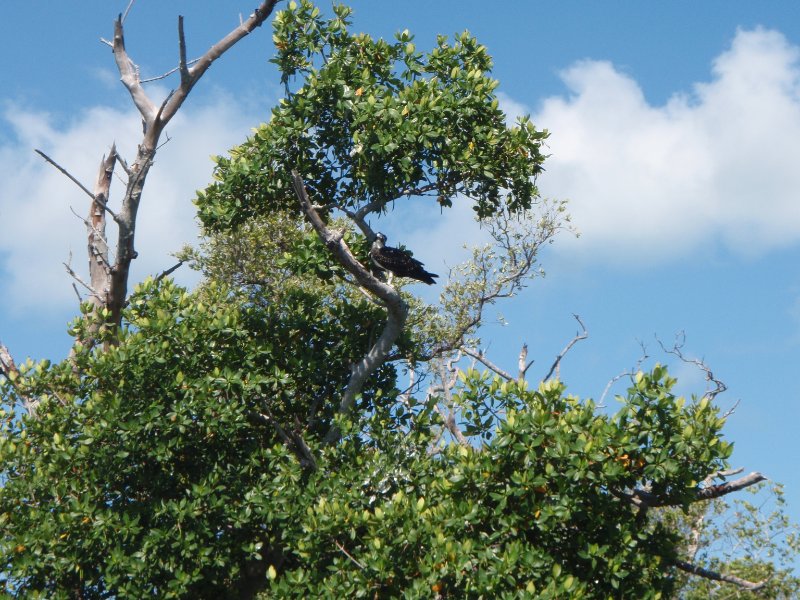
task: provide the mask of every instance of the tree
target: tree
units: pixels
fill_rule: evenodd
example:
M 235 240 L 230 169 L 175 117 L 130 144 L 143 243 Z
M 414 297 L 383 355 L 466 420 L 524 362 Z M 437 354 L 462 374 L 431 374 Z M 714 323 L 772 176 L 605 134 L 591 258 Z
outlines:
M 684 529 L 695 507 L 764 480 L 758 472 L 726 482 L 731 445 L 721 435 L 725 417 L 714 403 L 719 387 L 690 400 L 675 397 L 666 367 L 636 371 L 615 415 L 567 393 L 557 374 L 564 355 L 586 332 L 579 333 L 538 383 L 531 383 L 525 346 L 513 375 L 478 350 L 484 307 L 514 295 L 536 272 L 538 250 L 569 224 L 564 204 L 540 199 L 534 183 L 543 163 L 543 133 L 525 119 L 509 127 L 497 104 L 487 51 L 467 32 L 422 54 L 407 31 L 391 42 L 350 33 L 349 9 L 336 6 L 330 19 L 305 0 L 276 13 L 273 38 L 287 96 L 251 138 L 216 162 L 215 182 L 196 198 L 206 242 L 181 254 L 206 276 L 198 290 L 184 290 L 165 276 L 145 281 L 128 297 L 125 286 L 96 288 L 71 327 L 75 340 L 70 357 L 59 363 L 15 364 L 4 346 L 0 446 L 3 484 L 0 490 L 0 576 L 12 596 L 59 598 L 156 597 L 173 598 L 330 597 L 665 597 L 674 592 L 687 572 L 752 590 L 762 586 L 725 572 L 735 559 L 713 571 L 692 564 Z M 456 202 L 470 202 L 494 239 L 451 275 L 438 306 L 423 303 L 400 282 L 372 272 L 367 255 L 375 234 L 369 223 L 409 196 L 429 196 L 444 209 Z M 121 211 L 110 209 L 101 185 L 92 196 L 92 216 L 134 214 L 156 144 L 131 177 Z M 195 81 L 181 53 L 181 87 L 153 115 L 135 82 L 124 81 L 151 132 L 181 92 L 184 98 Z M 93 258 L 105 242 L 99 222 L 90 227 L 90 266 L 106 271 L 109 260 Z M 120 17 L 113 46 L 123 76 L 127 71 Z M 274 3 L 263 3 L 244 30 L 263 22 Z M 116 165 L 105 160 L 102 172 L 106 180 Z

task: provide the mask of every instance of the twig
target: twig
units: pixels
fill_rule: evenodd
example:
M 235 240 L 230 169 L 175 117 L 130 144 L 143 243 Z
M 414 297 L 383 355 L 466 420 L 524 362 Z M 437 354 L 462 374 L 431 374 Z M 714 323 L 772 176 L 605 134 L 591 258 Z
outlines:
M 61 263 L 64 265 L 66 270 L 70 276 L 74 279 L 90 292 L 92 296 L 101 299 L 99 293 L 80 277 L 71 267 L 67 262 Z
M 732 407 L 725 412 L 722 416 L 723 419 L 726 419 L 734 413 L 738 407 L 740 403 L 740 402 L 738 398 L 734 403 Z
M 712 499 L 720 497 L 740 490 L 760 482 L 767 480 L 767 477 L 758 472 L 753 472 L 748 475 L 732 481 L 706 487 L 697 492 L 697 496 L 698 500 Z
M 462 446 L 468 446 L 469 442 L 457 425 L 455 421 L 455 414 L 451 390 L 455 383 L 455 380 L 448 380 L 447 373 L 447 367 L 452 368 L 452 364 L 445 366 L 442 360 L 437 361 L 439 369 L 439 373 L 442 384 L 442 390 L 448 410 L 448 414 L 446 416 L 437 403 L 434 405 L 434 409 L 443 419 L 446 427 L 450 432 Z
M 546 381 L 560 368 L 560 362 L 564 357 L 576 343 L 588 337 L 588 332 L 579 315 L 573 313 L 573 316 L 577 321 L 581 327 L 582 331 L 577 333 L 575 337 L 570 341 L 556 358 L 548 373 L 543 379 Z
M 642 353 L 638 360 L 634 368 L 621 373 L 611 379 L 606 386 L 598 402 L 598 406 L 602 406 L 605 398 L 613 385 L 619 380 L 626 376 L 632 377 L 639 371 L 643 362 L 649 358 L 646 346 L 643 342 L 639 341 L 639 344 L 642 349 Z
M 362 570 L 366 568 L 358 561 L 345 549 L 343 545 L 338 542 L 338 540 L 334 540 L 334 542 L 341 552 L 345 554 L 347 558 L 348 558 L 358 567 Z
M 656 338 L 663 351 L 676 356 L 685 363 L 697 365 L 696 366 L 705 373 L 705 380 L 714 384 L 714 389 L 706 392 L 705 396 L 709 401 L 713 401 L 715 397 L 726 390 L 727 386 L 720 380 L 715 378 L 711 370 L 703 360 L 686 358 L 682 353 L 682 349 L 685 343 L 685 332 L 682 331 L 675 335 L 675 341 L 671 349 L 667 349 L 658 337 Z
M 120 18 L 120 19 L 124 24 L 124 22 L 127 18 L 130 11 L 135 1 L 136 0 L 130 0 L 123 14 Z
M 466 347 L 462 347 L 461 349 L 463 353 L 474 358 L 501 377 L 509 381 L 516 379 L 509 373 L 489 360 L 480 350 L 476 351 Z
M 179 66 L 173 68 L 166 72 L 160 75 L 147 78 L 141 80 L 142 84 L 160 80 L 165 79 L 176 72 L 177 72 L 182 68 Z M 186 62 L 186 66 L 191 66 L 195 64 L 200 61 L 200 58 L 196 58 Z
M 171 274 L 183 265 L 185 261 L 181 260 L 178 263 L 160 273 L 155 279 L 155 283 L 160 281 Z
M 691 502 L 696 502 L 718 498 L 756 484 L 768 479 L 764 475 L 758 472 L 753 472 L 748 475 L 735 480 L 716 485 L 711 485 L 697 490 Z M 638 507 L 643 509 L 677 505 L 671 501 L 660 497 L 645 489 L 636 488 L 631 492 L 622 492 L 616 493 L 617 496 L 625 498 Z M 712 475 L 718 475 L 725 472 L 720 472 Z
M 57 163 L 55 161 L 42 151 L 36 148 L 35 151 L 38 154 L 57 169 L 74 183 L 89 196 L 92 200 L 96 200 L 94 194 L 64 168 Z

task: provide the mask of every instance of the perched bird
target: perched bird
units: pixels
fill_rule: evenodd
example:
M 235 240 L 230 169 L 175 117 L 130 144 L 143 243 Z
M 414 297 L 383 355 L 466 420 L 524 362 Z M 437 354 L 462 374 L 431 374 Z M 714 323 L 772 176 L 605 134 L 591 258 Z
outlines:
M 430 285 L 436 283 L 435 279 L 438 275 L 426 271 L 423 267 L 423 263 L 415 259 L 406 251 L 396 248 L 385 246 L 386 236 L 378 232 L 370 250 L 370 257 L 377 266 L 398 276 L 415 279 Z

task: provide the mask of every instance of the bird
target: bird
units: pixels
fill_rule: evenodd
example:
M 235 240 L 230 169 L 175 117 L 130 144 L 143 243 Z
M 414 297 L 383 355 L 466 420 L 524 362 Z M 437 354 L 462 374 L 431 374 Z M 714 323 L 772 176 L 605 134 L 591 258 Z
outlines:
M 382 269 L 390 272 L 397 276 L 415 279 L 429 285 L 436 284 L 435 278 L 439 275 L 425 271 L 423 263 L 413 258 L 409 252 L 393 247 L 385 246 L 386 236 L 378 232 L 370 250 L 370 257 L 375 264 Z

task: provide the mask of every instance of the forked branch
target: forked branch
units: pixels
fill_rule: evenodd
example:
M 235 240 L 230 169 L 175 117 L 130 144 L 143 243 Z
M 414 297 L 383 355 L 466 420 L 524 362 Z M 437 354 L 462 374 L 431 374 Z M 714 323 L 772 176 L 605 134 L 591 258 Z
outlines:
M 576 335 L 565 347 L 559 354 L 548 372 L 543 379 L 545 381 L 549 380 L 555 372 L 558 378 L 559 374 L 560 364 L 562 360 L 575 344 L 588 337 L 588 332 L 579 315 L 575 314 L 573 316 L 581 327 L 581 330 Z
M 125 45 L 124 22 L 131 5 L 115 20 L 113 42 L 110 42 L 120 77 L 143 121 L 143 135 L 134 161 L 129 165 L 120 159 L 120 163 L 127 175 L 125 191 L 117 214 L 108 209 L 108 192 L 113 171 L 119 157 L 114 149 L 103 162 L 94 194 L 81 185 L 81 187 L 92 199 L 89 222 L 89 256 L 91 276 L 90 285 L 99 308 L 108 308 L 110 312 L 110 324 L 118 327 L 126 300 L 131 262 L 138 256 L 135 247 L 135 234 L 138 211 L 146 179 L 159 147 L 159 141 L 166 126 L 177 112 L 194 86 L 208 69 L 211 64 L 235 44 L 265 22 L 278 0 L 264 0 L 250 16 L 210 48 L 192 66 L 186 59 L 186 42 L 182 16 L 178 22 L 180 83 L 159 105 L 145 91 L 138 67 L 129 55 Z M 105 221 L 103 213 L 108 211 L 119 225 L 113 265 L 109 261 L 105 235 Z M 46 160 L 52 163 L 79 185 L 77 181 L 41 152 Z

